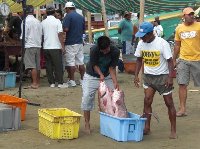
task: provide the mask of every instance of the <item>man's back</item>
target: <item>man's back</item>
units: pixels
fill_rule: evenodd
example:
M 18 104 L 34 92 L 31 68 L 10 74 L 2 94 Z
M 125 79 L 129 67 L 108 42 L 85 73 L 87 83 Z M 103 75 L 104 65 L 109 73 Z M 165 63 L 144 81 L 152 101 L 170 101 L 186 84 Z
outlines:
M 25 34 L 26 34 L 25 36 L 26 42 L 25 44 L 26 48 L 35 47 L 41 47 L 42 35 L 42 27 L 40 21 L 36 19 L 33 15 L 28 15 L 26 18 L 26 28 L 25 28 L 26 30 Z
M 46 19 L 42 21 L 42 26 L 44 38 L 44 44 L 43 48 L 46 49 L 60 49 L 61 47 L 60 41 L 59 40 L 58 33 L 63 32 L 62 25 L 60 21 L 61 20 L 56 19 L 54 16 L 50 15 L 49 17 L 48 15 Z
M 68 28 L 68 32 L 66 34 L 66 39 L 65 44 L 67 45 L 80 44 L 84 41 L 82 41 L 82 37 L 85 31 L 85 21 L 83 17 L 84 16 L 82 16 L 74 11 L 71 12 L 65 16 L 64 20 L 63 21 L 63 26 L 64 28 Z

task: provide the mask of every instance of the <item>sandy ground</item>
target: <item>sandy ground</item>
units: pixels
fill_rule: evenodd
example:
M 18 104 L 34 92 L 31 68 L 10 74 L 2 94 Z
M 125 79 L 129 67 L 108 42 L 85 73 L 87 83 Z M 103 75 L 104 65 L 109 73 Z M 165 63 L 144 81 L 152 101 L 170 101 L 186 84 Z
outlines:
M 38 90 L 28 89 L 22 91 L 22 97 L 28 99 L 32 102 L 41 104 L 41 107 L 27 105 L 26 120 L 22 122 L 22 128 L 17 131 L 12 131 L 0 133 L 0 149 L 59 149 L 63 148 L 78 149 L 94 149 L 92 148 L 101 149 L 123 149 L 137 148 L 144 149 L 198 149 L 200 145 L 199 137 L 200 139 L 200 115 L 199 117 L 200 109 L 200 102 L 199 98 L 200 92 L 188 92 L 188 98 L 187 102 L 188 112 L 188 117 L 177 118 L 177 129 L 178 139 L 174 140 L 168 139 L 169 133 L 169 122 L 167 112 L 162 96 L 156 94 L 153 105 L 153 112 L 157 113 L 160 119 L 159 124 L 153 117 L 151 125 L 152 133 L 148 136 L 144 136 L 144 140 L 140 142 L 118 142 L 104 136 L 99 133 L 99 115 L 97 105 L 91 116 L 92 135 L 86 135 L 83 130 L 84 122 L 82 117 L 81 119 L 79 137 L 78 139 L 70 140 L 53 140 L 45 136 L 38 132 L 38 114 L 37 112 L 39 108 L 52 108 L 61 107 L 68 108 L 79 113 L 83 113 L 80 108 L 81 98 L 81 86 L 66 89 L 50 88 L 48 86 L 46 76 L 41 79 L 41 86 Z M 128 111 L 140 114 L 142 114 L 143 104 L 143 89 L 134 87 L 132 80 L 133 76 L 125 73 L 120 73 L 118 76 L 120 87 L 125 93 L 125 100 Z M 18 96 L 18 87 L 13 89 L 8 89 L 0 92 L 2 94 L 4 93 Z M 178 109 L 178 89 L 175 82 L 175 88 L 173 96 L 176 108 Z M 198 89 L 193 87 L 192 82 L 188 89 Z M 24 82 L 24 85 L 31 81 L 27 80 Z

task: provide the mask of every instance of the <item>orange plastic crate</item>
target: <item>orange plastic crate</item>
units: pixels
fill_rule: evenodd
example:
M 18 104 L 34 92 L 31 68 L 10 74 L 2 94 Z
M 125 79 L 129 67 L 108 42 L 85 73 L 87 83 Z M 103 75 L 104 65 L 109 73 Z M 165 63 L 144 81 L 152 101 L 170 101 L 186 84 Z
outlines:
M 3 103 L 14 106 L 19 107 L 21 111 L 21 119 L 22 121 L 25 120 L 26 106 L 28 101 L 25 99 L 19 98 L 14 96 L 3 94 L 1 94 L 0 97 L 0 103 Z
M 124 68 L 126 73 L 133 74 L 135 74 L 136 64 L 136 62 L 132 61 L 128 61 L 130 62 L 123 62 L 124 64 Z

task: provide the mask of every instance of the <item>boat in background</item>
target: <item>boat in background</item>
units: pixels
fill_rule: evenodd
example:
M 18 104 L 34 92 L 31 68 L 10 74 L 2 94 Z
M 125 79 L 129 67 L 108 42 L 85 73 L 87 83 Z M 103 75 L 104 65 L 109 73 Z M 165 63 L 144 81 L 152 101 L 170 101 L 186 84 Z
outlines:
M 155 16 L 159 16 L 161 23 L 162 26 L 164 30 L 164 39 L 168 40 L 172 40 L 174 35 L 175 29 L 178 24 L 182 22 L 181 17 L 181 11 L 176 11 L 172 12 L 156 14 L 145 17 L 145 21 L 149 21 L 150 22 L 154 21 Z M 115 27 L 109 27 L 109 36 L 115 40 L 117 39 L 120 40 L 120 35 L 118 33 L 118 26 L 113 26 Z M 102 28 L 100 29 L 96 29 L 92 30 L 94 43 L 95 43 L 98 38 L 103 35 L 104 35 L 105 29 L 106 28 Z M 134 24 L 134 21 L 133 22 Z

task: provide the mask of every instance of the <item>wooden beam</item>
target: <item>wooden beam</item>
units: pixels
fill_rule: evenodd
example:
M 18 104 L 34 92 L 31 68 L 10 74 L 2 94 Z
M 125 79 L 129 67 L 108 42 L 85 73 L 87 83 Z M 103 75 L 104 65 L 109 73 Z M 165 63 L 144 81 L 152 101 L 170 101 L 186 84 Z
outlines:
M 144 22 L 144 14 L 145 0 L 140 0 L 140 16 L 139 23 L 142 24 L 140 23 Z M 144 64 L 142 61 L 142 67 L 140 71 L 138 76 L 140 81 L 139 85 L 142 86 L 143 82 L 142 75 L 144 71 Z
M 105 31 L 105 35 L 109 37 L 108 28 L 107 22 L 107 18 L 106 13 L 105 4 L 104 0 L 101 0 L 102 12 L 104 23 Z
M 140 23 L 144 22 L 144 10 L 145 4 L 145 0 L 140 0 L 140 17 L 139 21 Z
M 41 16 L 40 7 L 38 5 L 36 8 L 36 18 L 39 20 L 41 20 Z
M 92 43 L 93 42 L 92 35 L 91 22 L 91 12 L 87 11 L 87 15 L 88 27 L 89 43 Z

